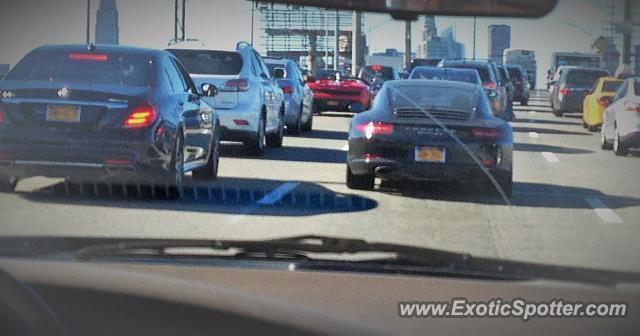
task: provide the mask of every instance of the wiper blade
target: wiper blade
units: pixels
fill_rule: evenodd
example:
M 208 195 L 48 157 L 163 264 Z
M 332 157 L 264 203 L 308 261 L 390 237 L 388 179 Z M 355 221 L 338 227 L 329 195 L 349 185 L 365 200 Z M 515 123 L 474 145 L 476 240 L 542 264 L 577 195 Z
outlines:
M 308 235 L 269 240 L 130 240 L 111 244 L 93 245 L 82 248 L 74 254 L 80 259 L 100 259 L 106 257 L 159 256 L 184 256 L 189 254 L 180 251 L 188 251 L 192 249 L 203 249 L 212 252 L 211 256 L 223 256 L 237 258 L 277 259 L 291 261 L 340 261 L 356 266 L 368 265 L 383 266 L 391 272 L 400 268 L 410 268 L 414 270 L 428 270 L 432 274 L 440 274 L 492 279 L 527 280 L 542 279 L 583 282 L 607 285 L 612 285 L 622 282 L 640 282 L 640 273 L 616 272 L 529 263 L 486 258 L 479 258 L 466 254 L 412 246 L 384 243 L 371 243 L 364 240 Z M 368 257 L 355 261 L 345 260 L 345 256 L 355 256 L 364 254 Z M 178 251 L 169 252 L 173 249 Z

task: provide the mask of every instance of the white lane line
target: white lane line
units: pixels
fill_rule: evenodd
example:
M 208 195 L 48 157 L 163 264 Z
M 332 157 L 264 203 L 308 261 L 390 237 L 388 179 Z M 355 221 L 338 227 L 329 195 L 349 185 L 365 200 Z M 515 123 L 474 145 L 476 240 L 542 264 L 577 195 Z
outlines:
M 349 145 L 347 144 L 340 149 L 343 151 L 348 151 L 349 149 Z
M 264 196 L 264 197 L 257 201 L 257 205 L 273 205 L 279 201 L 290 192 L 301 184 L 298 182 L 288 182 L 281 185 Z
M 620 224 L 624 222 L 615 212 L 607 207 L 600 199 L 596 198 L 585 198 L 585 201 L 594 209 L 596 214 L 606 223 Z
M 548 162 L 553 163 L 558 163 L 559 161 L 558 157 L 553 153 L 549 152 L 541 152 L 542 155 Z
M 538 112 L 534 111 L 530 111 L 529 113 L 533 115 L 534 115 Z
M 539 134 L 536 132 L 529 132 L 529 134 L 530 138 L 534 139 L 538 139 L 539 138 Z

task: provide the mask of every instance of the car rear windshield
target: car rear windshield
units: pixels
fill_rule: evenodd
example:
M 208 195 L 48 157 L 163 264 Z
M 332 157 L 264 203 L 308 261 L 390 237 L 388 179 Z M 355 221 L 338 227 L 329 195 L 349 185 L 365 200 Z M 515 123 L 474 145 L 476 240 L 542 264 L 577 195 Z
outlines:
M 321 80 L 336 80 L 336 73 L 340 73 L 341 78 L 345 78 L 341 71 L 329 70 L 322 70 L 317 73 L 316 78 L 316 79 Z
M 566 83 L 570 84 L 591 86 L 600 78 L 607 75 L 607 73 L 596 71 L 579 71 L 573 70 L 575 71 L 571 71 L 567 74 Z
M 431 69 L 416 69 L 411 75 L 411 79 L 447 80 L 451 81 L 468 83 L 475 84 L 481 84 L 477 73 L 471 69 L 467 71 L 460 69 L 450 69 L 435 68 Z
M 475 105 L 475 95 L 473 91 L 469 89 L 446 86 L 436 86 L 432 85 L 428 86 L 420 85 L 397 85 L 388 88 L 390 105 L 393 109 L 398 108 L 417 107 L 434 110 L 471 111 Z
M 146 87 L 152 85 L 154 78 L 153 64 L 151 57 L 135 53 L 103 53 L 99 52 L 91 53 L 85 51 L 79 52 L 55 50 L 36 51 L 29 54 L 7 75 L 6 80 L 62 82 L 71 83 L 128 86 Z
M 522 72 L 519 68 L 513 68 L 509 67 L 507 68 L 508 70 L 509 76 L 514 79 L 521 80 L 522 80 L 524 76 Z
M 605 81 L 603 85 L 603 87 L 602 91 L 605 92 L 617 92 L 619 88 L 622 84 L 624 82 L 620 81 Z
M 238 52 L 216 51 L 194 50 L 186 50 L 176 49 L 174 50 L 168 50 L 171 52 L 180 60 L 190 74 L 213 75 L 237 75 L 242 71 L 243 62 L 242 58 Z
M 267 66 L 269 70 L 271 75 L 273 76 L 274 74 L 275 69 L 279 68 L 287 70 L 286 69 L 286 65 L 282 64 L 270 63 L 266 63 Z
M 361 76 L 359 78 L 366 82 L 370 83 L 374 81 L 380 82 L 384 82 L 389 80 L 393 80 L 393 69 L 389 67 L 382 67 L 368 66 L 363 69 Z
M 492 73 L 488 68 L 488 67 L 479 66 L 461 65 L 445 65 L 446 67 L 457 68 L 469 69 L 473 69 L 477 70 L 479 74 L 482 81 L 483 82 L 492 82 L 496 81 Z

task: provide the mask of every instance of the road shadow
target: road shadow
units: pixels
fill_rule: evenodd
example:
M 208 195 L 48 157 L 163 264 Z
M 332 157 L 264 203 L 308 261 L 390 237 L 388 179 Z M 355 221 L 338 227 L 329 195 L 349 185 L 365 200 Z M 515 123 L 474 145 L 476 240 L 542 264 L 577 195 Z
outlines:
M 344 131 L 340 131 L 318 130 L 313 130 L 309 132 L 304 132 L 298 135 L 287 135 L 287 137 L 299 138 L 316 139 L 339 140 L 347 140 L 348 136 L 348 132 Z
M 535 124 L 556 125 L 572 125 L 581 126 L 581 122 L 574 122 L 558 120 L 545 120 L 529 118 L 517 118 L 517 119 L 512 122 L 515 123 L 526 123 Z
M 347 153 L 340 149 L 335 149 L 308 147 L 293 147 L 287 146 L 276 149 L 267 148 L 262 156 L 252 156 L 247 154 L 240 145 L 224 144 L 221 148 L 221 155 L 224 157 L 239 158 L 251 160 L 269 160 L 293 162 L 331 163 L 340 164 L 346 163 L 346 159 Z
M 640 206 L 640 198 L 621 196 L 609 195 L 597 190 L 588 188 L 514 181 L 513 194 L 510 200 L 511 206 L 516 207 L 575 209 L 593 209 L 585 199 L 595 198 L 602 200 L 610 209 L 617 209 Z M 469 203 L 489 205 L 506 205 L 496 189 L 484 189 L 472 183 L 430 182 L 423 182 L 417 183 L 413 182 L 409 184 L 382 184 L 379 192 L 417 199 L 433 200 L 464 203 Z
M 514 143 L 514 151 L 527 152 L 551 152 L 557 154 L 589 154 L 594 153 L 594 151 L 575 148 L 554 146 L 550 145 L 539 144 L 525 143 Z
M 594 133 L 568 131 L 552 129 L 543 128 L 527 127 L 516 126 L 512 126 L 513 132 L 522 133 L 526 133 L 535 132 L 540 134 L 559 135 L 571 135 L 586 136 L 590 136 Z
M 348 213 L 374 210 L 378 205 L 377 201 L 366 197 L 350 194 L 337 193 L 318 184 L 305 182 L 299 184 L 292 190 L 280 197 L 274 190 L 289 181 L 234 178 L 222 178 L 217 182 L 205 184 L 187 184 L 180 193 L 176 188 L 165 188 L 164 186 L 84 184 L 59 182 L 30 192 L 17 192 L 21 197 L 35 203 L 69 204 L 87 206 L 189 212 L 254 216 L 287 217 L 297 217 L 336 213 Z

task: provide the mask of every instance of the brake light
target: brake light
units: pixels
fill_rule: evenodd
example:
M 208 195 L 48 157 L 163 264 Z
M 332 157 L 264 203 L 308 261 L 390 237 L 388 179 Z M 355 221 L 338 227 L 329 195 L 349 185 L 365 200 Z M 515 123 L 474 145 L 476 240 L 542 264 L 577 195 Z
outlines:
M 560 95 L 566 96 L 569 95 L 569 94 L 571 90 L 568 88 L 561 88 L 559 91 Z
M 377 122 L 373 122 L 364 123 L 357 125 L 356 128 L 359 131 L 364 134 L 367 139 L 371 139 L 375 135 L 382 135 L 391 134 L 393 131 L 393 125 L 389 123 Z
M 155 108 L 147 103 L 144 103 L 133 110 L 125 120 L 124 123 L 124 127 L 129 128 L 142 128 L 150 126 L 157 118 L 157 114 Z
M 501 137 L 502 137 L 502 133 L 500 129 L 494 128 L 472 128 L 471 130 L 471 134 L 473 138 L 478 139 L 497 139 Z
M 609 101 L 607 97 L 600 97 L 598 100 L 598 104 L 602 107 L 607 107 L 609 105 Z
M 108 60 L 108 56 L 105 54 L 92 54 L 76 53 L 72 53 L 68 56 L 70 60 L 79 61 L 88 61 L 105 62 Z
M 0 125 L 4 123 L 5 121 L 5 113 L 3 107 L 2 109 L 2 105 L 0 105 Z
M 495 90 L 497 88 L 497 84 L 494 82 L 483 82 L 482 85 L 485 89 Z
M 243 92 L 248 90 L 250 86 L 248 80 L 246 79 L 232 79 L 234 80 L 229 80 L 223 85 L 221 89 L 222 91 L 235 92 Z
M 380 65 L 375 65 L 371 66 L 372 70 L 377 71 L 378 71 L 382 70 L 382 66 Z
M 282 86 L 283 93 L 286 94 L 292 94 L 293 92 L 293 87 L 289 86 L 284 86 L 283 88 Z
M 626 102 L 625 105 L 625 111 L 630 112 L 636 112 L 640 113 L 640 104 L 631 102 Z

